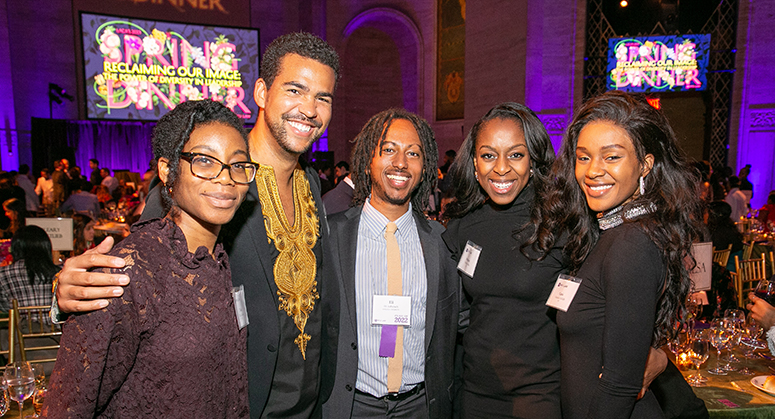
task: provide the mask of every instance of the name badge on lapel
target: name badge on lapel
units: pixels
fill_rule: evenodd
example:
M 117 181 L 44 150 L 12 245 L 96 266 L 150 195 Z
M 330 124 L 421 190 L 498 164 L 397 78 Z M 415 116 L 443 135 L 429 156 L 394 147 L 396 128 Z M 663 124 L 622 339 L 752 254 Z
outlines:
M 235 312 L 238 322 L 238 326 L 240 330 L 249 324 L 248 316 L 245 299 L 244 285 L 240 285 L 240 286 L 232 288 L 232 294 L 234 302 Z
M 560 274 L 548 299 L 546 305 L 559 310 L 566 312 L 575 296 L 581 283 L 582 279 L 562 274 Z
M 476 244 L 471 241 L 467 241 L 465 248 L 458 264 L 457 269 L 469 276 L 473 278 L 474 274 L 482 248 L 482 247 Z

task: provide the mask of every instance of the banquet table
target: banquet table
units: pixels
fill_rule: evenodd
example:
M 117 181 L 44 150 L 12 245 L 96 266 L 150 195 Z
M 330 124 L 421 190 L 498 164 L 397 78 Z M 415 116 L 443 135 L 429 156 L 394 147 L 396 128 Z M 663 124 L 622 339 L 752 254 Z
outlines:
M 711 418 L 754 418 L 758 419 L 771 418 L 775 419 L 775 396 L 758 389 L 751 384 L 751 379 L 756 376 L 771 375 L 775 374 L 769 367 L 775 368 L 775 359 L 766 351 L 757 351 L 757 359 L 750 360 L 743 357 L 742 353 L 736 352 L 736 356 L 740 359 L 741 363 L 732 363 L 732 367 L 739 368 L 746 367 L 753 371 L 755 375 L 744 375 L 732 370 L 726 376 L 712 375 L 706 371 L 716 366 L 716 351 L 711 355 L 706 363 L 701 366 L 700 373 L 709 380 L 704 387 L 693 387 L 695 394 L 704 401 Z M 681 369 L 684 377 L 697 372 L 693 369 Z

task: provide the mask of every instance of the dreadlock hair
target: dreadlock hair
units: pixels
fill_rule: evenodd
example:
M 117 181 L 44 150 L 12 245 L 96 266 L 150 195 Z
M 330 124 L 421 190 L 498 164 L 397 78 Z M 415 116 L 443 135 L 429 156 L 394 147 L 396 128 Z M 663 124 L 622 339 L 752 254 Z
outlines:
M 338 80 L 340 72 L 339 61 L 338 55 L 331 45 L 322 39 L 312 34 L 304 32 L 296 32 L 281 36 L 272 41 L 267 47 L 263 55 L 260 70 L 260 76 L 264 81 L 268 90 L 271 87 L 276 76 L 280 73 L 282 60 L 287 54 L 296 54 L 319 62 L 331 68 L 335 74 L 335 80 Z
M 228 108 L 222 104 L 208 99 L 199 101 L 188 101 L 180 104 L 161 118 L 153 131 L 152 145 L 155 159 L 164 158 L 168 160 L 169 173 L 167 181 L 161 189 L 162 200 L 165 212 L 176 209 L 173 193 L 180 171 L 180 155 L 192 132 L 199 127 L 215 123 L 219 123 L 235 128 L 248 146 L 248 136 L 243 126 L 242 120 Z
M 355 145 L 353 149 L 351 158 L 352 168 L 351 174 L 354 185 L 353 200 L 351 206 L 357 206 L 363 204 L 370 195 L 372 188 L 372 179 L 370 171 L 370 164 L 376 153 L 381 153 L 381 147 L 394 120 L 401 119 L 409 121 L 415 128 L 422 144 L 423 162 L 423 172 L 421 181 L 412 193 L 411 201 L 414 209 L 421 211 L 427 206 L 430 194 L 434 187 L 437 180 L 437 170 L 438 152 L 434 134 L 428 123 L 422 118 L 417 115 L 403 109 L 393 108 L 381 112 L 373 116 L 365 125 L 353 141 Z
M 645 193 L 624 204 L 623 213 L 635 206 L 653 204 L 657 211 L 626 222 L 637 223 L 661 252 L 666 271 L 662 292 L 657 302 L 657 310 L 652 339 L 652 345 L 660 345 L 674 334 L 675 326 L 682 318 L 684 301 L 692 285 L 684 260 L 690 253 L 692 242 L 705 236 L 696 175 L 689 165 L 686 156 L 679 147 L 674 133 L 663 113 L 649 105 L 644 95 L 632 95 L 618 91 L 611 91 L 586 101 L 578 111 L 569 127 L 551 176 L 553 183 L 539 201 L 539 210 L 533 213 L 532 221 L 540 226 L 530 240 L 546 256 L 559 234 L 568 234 L 568 240 L 565 249 L 573 274 L 577 271 L 598 240 L 600 234 L 596 214 L 589 209 L 585 196 L 575 177 L 576 149 L 580 133 L 587 124 L 598 121 L 611 123 L 625 130 L 633 144 L 639 162 L 643 164 L 648 153 L 655 159 L 650 173 L 644 177 Z
M 11 254 L 15 262 L 24 260 L 26 270 L 30 285 L 46 283 L 51 283 L 55 274 L 60 270 L 53 262 L 52 257 L 52 247 L 50 239 L 47 233 L 40 227 L 33 225 L 28 225 L 20 228 L 14 235 L 11 242 Z
M 461 146 L 454 161 L 449 170 L 448 176 L 452 176 L 452 181 L 455 199 L 446 206 L 444 214 L 446 218 L 460 218 L 481 206 L 486 201 L 488 197 L 476 178 L 474 162 L 476 155 L 476 143 L 481 131 L 487 122 L 497 119 L 514 121 L 521 129 L 526 141 L 533 176 L 530 181 L 534 186 L 537 192 L 544 189 L 555 155 L 550 138 L 544 126 L 533 111 L 521 104 L 510 102 L 505 102 L 494 107 L 476 122 Z

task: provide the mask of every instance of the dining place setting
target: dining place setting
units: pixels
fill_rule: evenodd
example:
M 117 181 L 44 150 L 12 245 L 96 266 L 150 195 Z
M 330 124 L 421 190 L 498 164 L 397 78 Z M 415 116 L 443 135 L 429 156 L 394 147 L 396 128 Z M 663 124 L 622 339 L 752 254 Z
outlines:
M 775 418 L 775 356 L 770 352 L 766 338 L 766 332 L 754 318 L 751 312 L 736 308 L 715 311 L 713 317 L 699 320 L 703 306 L 690 298 L 686 305 L 688 315 L 686 325 L 667 345 L 676 364 L 698 397 L 704 401 L 711 418 Z M 775 279 L 762 279 L 754 289 L 755 295 L 775 304 Z

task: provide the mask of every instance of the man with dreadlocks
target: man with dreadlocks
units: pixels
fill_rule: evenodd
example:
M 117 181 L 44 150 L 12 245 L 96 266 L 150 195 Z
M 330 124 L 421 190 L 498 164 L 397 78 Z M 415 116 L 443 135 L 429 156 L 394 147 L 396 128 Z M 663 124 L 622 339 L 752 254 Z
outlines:
M 420 209 L 425 207 L 436 179 L 437 148 L 432 130 L 424 119 L 402 109 L 390 109 L 373 116 L 356 138 L 352 156 L 354 191 L 353 208 L 329 217 L 330 240 L 328 250 L 333 261 L 331 266 L 343 292 L 336 374 L 332 395 L 323 407 L 323 416 L 331 418 L 379 418 L 394 417 L 417 418 L 451 418 L 450 388 L 453 380 L 453 362 L 459 305 L 458 279 L 454 264 L 441 238 L 442 226 L 425 218 Z
M 230 257 L 235 302 L 238 317 L 241 327 L 248 327 L 248 374 L 251 417 L 302 418 L 320 417 L 320 404 L 329 397 L 334 375 L 339 306 L 337 282 L 323 280 L 323 251 L 328 239 L 317 173 L 300 165 L 299 158 L 323 134 L 331 119 L 333 95 L 339 72 L 338 56 L 331 46 L 316 36 L 305 33 L 293 33 L 276 39 L 268 46 L 262 59 L 261 78 L 255 83 L 254 96 L 259 107 L 257 123 L 249 135 L 251 159 L 261 164 L 245 200 L 230 223 L 223 227 L 220 236 Z M 57 291 L 59 306 L 63 311 L 86 311 L 107 307 L 107 298 L 120 295 L 129 278 L 86 272 L 91 267 L 123 267 L 124 260 L 100 255 L 109 249 L 109 245 L 102 245 L 94 252 L 69 260 L 60 276 Z M 142 219 L 160 216 L 160 206 L 158 187 L 149 195 Z

